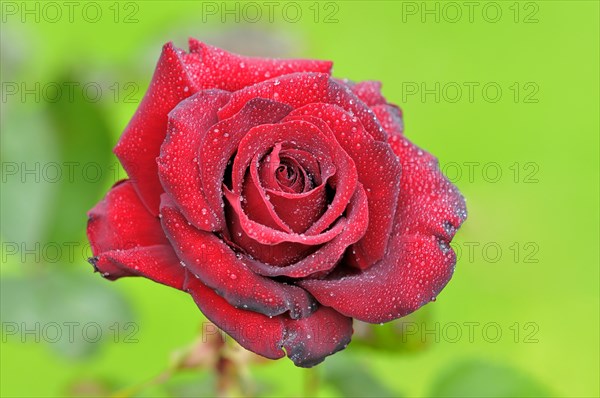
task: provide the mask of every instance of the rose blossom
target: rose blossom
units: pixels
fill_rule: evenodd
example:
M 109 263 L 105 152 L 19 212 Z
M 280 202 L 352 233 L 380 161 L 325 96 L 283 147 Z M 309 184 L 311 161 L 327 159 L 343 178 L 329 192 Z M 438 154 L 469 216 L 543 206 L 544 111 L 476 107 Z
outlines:
M 435 298 L 451 277 L 456 259 L 449 242 L 466 217 L 465 202 L 456 188 L 441 174 L 435 158 L 410 142 L 404 135 L 401 110 L 383 98 L 378 81 L 352 83 L 331 78 L 331 62 L 311 60 L 282 60 L 241 57 L 191 39 L 189 53 L 165 44 L 148 91 L 114 150 L 130 178 L 117 183 L 89 213 L 88 233 L 94 257 L 89 261 L 110 281 L 125 276 L 142 276 L 191 294 L 203 313 L 244 347 L 273 360 L 287 354 L 297 366 L 311 367 L 348 344 L 352 334 L 352 318 L 371 323 L 386 322 L 409 314 Z

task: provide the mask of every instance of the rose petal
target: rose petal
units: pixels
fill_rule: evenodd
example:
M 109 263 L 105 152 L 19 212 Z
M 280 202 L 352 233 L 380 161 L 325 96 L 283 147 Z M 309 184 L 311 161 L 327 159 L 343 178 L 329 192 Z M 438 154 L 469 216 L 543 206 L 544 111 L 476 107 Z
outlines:
M 350 341 L 352 334 L 352 319 L 343 316 L 330 308 L 320 307 L 308 318 L 297 320 L 290 319 L 285 316 L 268 317 L 255 312 L 235 308 L 200 281 L 190 276 L 185 289 L 191 294 L 200 309 L 206 317 L 231 336 L 246 349 L 271 359 L 278 359 L 285 355 L 283 347 L 296 366 L 311 367 L 323 361 L 326 357 L 346 347 Z
M 275 59 L 240 56 L 206 44 L 190 37 L 189 44 L 191 53 L 201 55 L 201 66 L 198 73 L 202 80 L 202 88 L 218 88 L 233 92 L 262 81 L 279 76 L 297 72 L 316 72 L 330 74 L 332 65 L 331 61 L 294 59 Z
M 199 86 L 192 71 L 195 67 L 196 59 L 185 56 L 185 52 L 174 47 L 172 43 L 167 43 L 164 47 L 149 87 L 134 116 L 126 128 L 114 150 L 116 154 L 130 178 L 142 201 L 153 215 L 158 215 L 160 196 L 163 190 L 159 180 L 156 159 L 166 135 L 168 113 L 181 101 L 198 90 Z
M 280 142 L 259 162 L 259 180 L 262 187 L 272 192 L 300 193 L 310 191 L 316 185 L 321 184 L 321 169 L 315 156 L 309 152 L 301 150 L 289 148 L 283 148 Z M 291 171 L 292 175 L 288 175 Z
M 254 190 L 258 191 L 264 205 L 270 208 L 269 214 L 274 220 L 276 225 L 285 224 L 287 232 L 302 233 L 320 217 L 325 210 L 327 202 L 326 184 L 330 177 L 335 173 L 335 169 L 332 165 L 324 170 L 325 174 L 321 176 L 318 163 L 314 155 L 302 150 L 284 150 L 284 155 L 288 153 L 300 158 L 304 164 L 310 165 L 311 172 L 320 174 L 317 180 L 322 183 L 313 188 L 310 179 L 305 170 L 295 158 L 290 158 L 286 160 L 294 166 L 301 175 L 296 181 L 300 180 L 304 181 L 304 188 L 301 193 L 282 190 L 265 189 L 262 185 L 265 178 L 258 177 L 257 156 L 253 161 L 250 167 L 250 178 L 243 183 L 245 187 L 251 182 Z M 263 224 L 269 225 L 252 217 L 258 205 L 260 209 L 260 203 L 254 202 L 244 187 L 243 194 L 246 198 L 247 207 L 251 207 L 252 211 L 245 211 L 250 217 Z M 279 154 L 282 144 L 277 144 L 271 154 L 267 155 L 269 159 L 268 166 L 274 165 L 277 169 L 280 163 Z M 267 172 L 267 182 L 280 188 L 282 187 L 278 178 L 275 174 L 277 171 Z M 264 162 L 261 162 L 262 170 L 267 170 L 271 167 L 265 167 Z M 276 183 L 268 180 L 278 179 Z
M 249 268 L 259 274 L 271 277 L 282 276 L 297 278 L 321 276 L 333 269 L 349 246 L 358 241 L 364 234 L 368 226 L 369 220 L 367 199 L 363 188 L 360 183 L 347 209 L 347 228 L 340 234 L 313 253 L 293 264 L 284 267 L 278 266 L 273 266 L 257 261 L 251 260 L 246 263 Z
M 203 90 L 184 101 L 169 113 L 169 120 L 166 138 L 161 147 L 161 153 L 157 160 L 159 177 L 164 189 L 171 197 L 188 220 L 198 228 L 209 231 L 215 230 L 217 223 L 217 217 L 208 204 L 202 188 L 198 166 L 198 150 L 203 137 L 207 130 L 218 121 L 216 112 L 229 100 L 229 93 L 218 90 Z
M 296 366 L 307 367 L 312 367 L 322 362 L 326 357 L 345 348 L 350 342 L 353 332 L 352 323 L 352 319 L 344 316 L 330 308 L 321 306 L 317 311 L 307 318 L 299 320 L 285 320 L 286 332 L 282 345 L 285 349 L 289 358 L 293 361 Z
M 315 308 L 315 303 L 305 291 L 297 287 L 276 282 L 270 279 L 257 275 L 248 269 L 241 258 L 237 256 L 225 243 L 212 233 L 199 230 L 190 225 L 167 195 L 163 195 L 163 201 L 161 205 L 162 225 L 178 256 L 186 267 L 204 283 L 219 293 L 233 306 L 246 308 L 270 316 L 278 315 L 289 311 L 291 318 L 299 318 L 308 316 Z
M 271 228 L 251 220 L 248 216 L 242 209 L 240 196 L 233 193 L 226 188 L 224 192 L 229 204 L 232 208 L 243 231 L 250 237 L 259 243 L 266 245 L 274 245 L 285 242 L 292 243 L 298 243 L 304 245 L 319 245 L 329 241 L 342 232 L 345 227 L 347 222 L 344 218 L 340 218 L 326 231 L 319 234 L 309 235 L 294 233 L 289 233 Z
M 90 260 L 96 271 L 100 272 L 105 278 L 113 280 L 126 276 L 142 276 L 176 288 L 181 289 L 185 274 L 181 269 L 178 259 L 165 236 L 158 219 L 150 214 L 137 195 L 130 180 L 126 180 L 115 184 L 105 197 L 88 213 L 89 217 L 87 232 L 94 256 Z
M 356 96 L 347 86 L 332 79 L 327 74 L 309 73 L 294 73 L 269 80 L 247 87 L 232 94 L 231 100 L 224 108 L 219 111 L 219 118 L 225 118 L 230 117 L 241 109 L 247 101 L 257 97 L 267 98 L 290 105 L 295 109 L 311 103 L 329 103 L 339 106 L 358 118 L 368 133 L 376 140 L 385 141 L 387 136 L 371 109 Z
M 157 218 L 151 215 L 136 193 L 133 184 L 130 180 L 124 180 L 115 184 L 102 200 L 92 209 L 88 213 L 87 233 L 93 254 L 97 255 L 102 252 L 114 250 L 125 250 L 141 246 L 163 245 L 168 243 Z
M 404 126 L 401 109 L 397 106 L 392 104 L 387 104 L 383 105 L 378 105 L 372 106 L 373 111 L 384 129 L 385 129 L 389 136 L 396 135 L 402 135 L 404 131 Z
M 357 97 L 367 105 L 372 108 L 375 105 L 386 104 L 387 102 L 383 96 L 381 92 L 381 88 L 382 84 L 378 81 L 362 81 L 362 82 L 350 84 L 346 83 Z
M 260 184 L 257 165 L 258 161 L 256 156 L 250 168 L 249 177 L 246 178 L 243 184 L 242 195 L 245 199 L 242 205 L 242 210 L 251 220 L 274 229 L 289 233 L 293 231 L 290 228 L 276 213 L 264 190 Z
M 326 186 L 328 179 L 327 177 L 324 183 L 306 193 L 300 194 L 293 194 L 282 192 L 269 192 L 269 202 L 273 205 L 274 211 L 282 221 L 286 223 L 295 233 L 304 233 L 324 213 L 327 207 L 327 197 Z
M 409 314 L 435 298 L 449 280 L 453 272 L 456 258 L 449 244 L 456 230 L 466 218 L 465 201 L 456 188 L 440 172 L 435 158 L 416 147 L 402 137 L 392 137 L 391 144 L 401 160 L 403 170 L 397 216 L 389 246 L 385 257 L 370 268 L 356 275 L 318 280 L 302 280 L 298 284 L 309 291 L 323 305 L 330 306 L 345 315 L 367 322 L 376 323 L 389 321 Z
M 322 165 L 320 165 L 316 158 L 312 153 L 294 148 L 289 148 L 287 147 L 283 149 L 282 155 L 283 159 L 289 161 L 295 166 L 302 170 L 304 179 L 306 183 L 302 192 L 306 192 L 316 186 L 322 184 L 322 180 L 321 176 L 327 172 Z M 334 170 L 329 174 L 333 175 L 336 171 Z M 313 184 L 309 184 L 311 179 Z
M 237 212 L 228 202 L 226 209 L 229 231 L 229 238 L 235 247 L 237 247 L 249 257 L 258 261 L 275 266 L 284 266 L 295 262 L 309 254 L 318 248 L 318 245 L 306 245 L 301 243 L 282 240 L 276 244 L 266 244 L 258 241 L 246 232 L 249 229 L 247 221 L 242 227 L 242 222 L 238 213 L 244 215 L 243 211 L 238 208 Z M 265 236 L 273 231 L 258 223 L 254 223 L 249 227 L 258 229 L 259 234 L 262 232 Z
M 95 270 L 101 273 L 104 278 L 111 280 L 115 280 L 122 277 L 135 276 L 139 276 L 147 278 L 159 283 L 182 290 L 186 275 L 179 262 L 178 258 L 170 245 L 166 245 L 159 245 L 139 247 L 126 250 L 116 250 L 103 252 L 89 259 Z

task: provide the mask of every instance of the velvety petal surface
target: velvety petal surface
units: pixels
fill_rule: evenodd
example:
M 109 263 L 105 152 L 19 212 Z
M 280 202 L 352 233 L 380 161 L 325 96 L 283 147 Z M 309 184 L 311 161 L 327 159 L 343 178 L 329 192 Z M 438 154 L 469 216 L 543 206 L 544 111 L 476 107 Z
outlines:
M 370 107 L 372 107 L 375 105 L 386 104 L 387 102 L 383 96 L 381 92 L 382 83 L 378 81 L 364 81 L 357 83 L 346 83 L 357 97 L 361 99 L 364 103 Z
M 114 150 L 133 183 L 144 204 L 148 207 L 152 214 L 158 215 L 161 194 L 163 190 L 159 180 L 155 161 L 166 134 L 168 113 L 181 101 L 201 89 L 223 89 L 229 91 L 234 91 L 276 76 L 301 72 L 315 72 L 329 74 L 332 66 L 330 61 L 307 60 L 268 59 L 239 56 L 205 44 L 194 39 L 190 39 L 190 54 L 177 48 L 172 43 L 168 43 L 164 46 L 149 87 L 137 111 L 125 130 Z
M 404 124 L 402 116 L 402 111 L 398 106 L 391 104 L 374 105 L 372 108 L 378 120 L 389 136 L 396 135 L 402 135 L 404 131 Z

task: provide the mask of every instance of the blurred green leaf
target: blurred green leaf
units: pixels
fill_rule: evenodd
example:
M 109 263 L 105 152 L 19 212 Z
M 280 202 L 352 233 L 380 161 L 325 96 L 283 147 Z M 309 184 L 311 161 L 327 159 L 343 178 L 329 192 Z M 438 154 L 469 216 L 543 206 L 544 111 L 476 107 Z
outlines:
M 370 349 L 387 352 L 414 352 L 423 350 L 427 348 L 432 339 L 424 339 L 422 335 L 422 331 L 432 328 L 431 306 L 426 306 L 407 316 L 397 320 L 383 324 L 370 324 L 355 320 L 354 325 L 355 332 L 352 343 L 353 347 L 366 347 Z
M 44 231 L 48 224 L 48 215 L 53 213 L 52 204 L 48 199 L 54 197 L 57 188 L 56 184 L 47 184 L 42 181 L 41 174 L 42 165 L 48 164 L 58 158 L 58 146 L 54 137 L 54 132 L 50 124 L 47 112 L 38 104 L 26 105 L 18 102 L 19 97 L 3 105 L 3 116 L 0 120 L 2 135 L 0 150 L 2 162 L 2 188 L 0 192 L 1 220 L 0 224 L 3 241 L 13 243 L 21 247 L 31 248 L 44 237 Z M 4 117 L 6 111 L 8 116 Z
M 103 111 L 96 99 L 99 92 L 101 97 L 111 95 L 106 89 L 98 91 L 92 90 L 72 101 L 65 88 L 58 101 L 47 103 L 47 110 L 60 148 L 63 176 L 56 182 L 58 189 L 54 201 L 53 211 L 50 215 L 48 237 L 63 242 L 80 238 L 87 219 L 85 214 L 97 201 L 105 189 L 105 183 L 116 163 L 111 151 L 112 145 L 109 124 Z M 84 80 L 72 73 L 56 81 L 61 88 Z M 98 84 L 89 87 L 102 87 Z
M 401 395 L 382 384 L 380 380 L 373 375 L 369 367 L 369 362 L 365 360 L 358 360 L 347 354 L 338 356 L 335 355 L 328 358 L 323 365 L 323 381 L 332 386 L 337 390 L 345 397 L 400 397 Z
M 517 369 L 504 365 L 499 365 L 477 360 L 471 360 L 453 364 L 446 370 L 440 374 L 434 383 L 429 396 L 438 397 L 530 397 L 553 396 L 547 388 L 537 380 Z
M 40 253 L 50 245 L 62 247 L 67 243 L 79 242 L 84 232 L 87 219 L 86 212 L 95 204 L 105 191 L 107 179 L 115 180 L 116 161 L 111 152 L 112 144 L 108 124 L 99 102 L 93 102 L 95 93 L 93 89 L 86 95 L 81 95 L 82 90 L 77 76 L 69 75 L 63 78 L 43 83 L 39 82 L 28 83 L 26 88 L 34 91 L 26 95 L 20 92 L 9 96 L 3 108 L 9 110 L 9 117 L 2 119 L 2 151 L 1 230 L 3 242 L 17 248 L 22 253 L 35 251 L 36 255 L 15 256 L 16 262 L 31 262 L 40 263 Z M 69 88 L 79 84 L 79 91 L 79 95 L 71 93 Z M 22 90 L 26 89 L 15 82 L 7 82 Z M 105 89 L 102 95 L 109 96 Z
M 137 325 L 133 321 L 132 310 L 123 296 L 106 284 L 98 283 L 93 276 L 59 270 L 55 272 L 45 272 L 26 277 L 4 277 L 0 282 L 2 300 L 0 306 L 4 331 L 7 327 L 16 328 L 17 332 L 5 336 L 6 341 L 46 343 L 59 354 L 72 358 L 82 358 L 94 353 L 103 341 L 126 342 L 134 342 Z

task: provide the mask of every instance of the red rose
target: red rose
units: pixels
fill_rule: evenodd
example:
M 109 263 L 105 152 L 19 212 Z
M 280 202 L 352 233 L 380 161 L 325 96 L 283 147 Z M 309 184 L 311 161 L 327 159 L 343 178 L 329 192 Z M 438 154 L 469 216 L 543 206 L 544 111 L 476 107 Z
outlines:
M 89 214 L 88 233 L 93 252 L 92 264 L 105 278 L 113 280 L 125 276 L 142 276 L 190 293 L 204 314 L 246 348 L 271 359 L 288 355 L 298 366 L 310 367 L 350 343 L 353 318 L 372 323 L 386 322 L 407 315 L 433 299 L 451 278 L 456 256 L 448 244 L 466 216 L 465 202 L 456 188 L 440 173 L 436 159 L 404 138 L 401 110 L 385 101 L 378 82 L 352 83 L 331 78 L 331 62 L 308 60 L 280 60 L 240 57 L 191 39 L 189 54 L 169 44 L 165 45 L 147 94 L 114 150 L 131 179 L 117 183 Z

